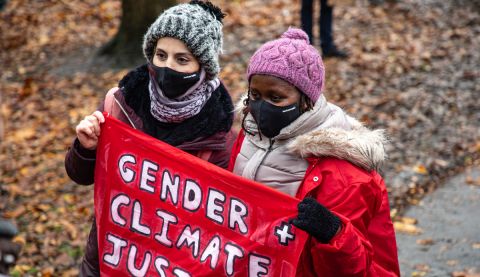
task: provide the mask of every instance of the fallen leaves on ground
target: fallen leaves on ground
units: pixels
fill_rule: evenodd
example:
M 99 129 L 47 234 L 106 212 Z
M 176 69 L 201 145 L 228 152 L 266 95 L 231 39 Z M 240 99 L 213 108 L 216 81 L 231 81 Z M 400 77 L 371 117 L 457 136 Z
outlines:
M 476 273 L 460 272 L 453 272 L 451 276 L 454 277 L 480 277 L 480 274 Z
M 0 214 L 19 225 L 20 235 L 15 239 L 24 245 L 22 256 L 12 275 L 17 276 L 76 276 L 89 228 L 93 207 L 92 188 L 75 185 L 68 178 L 63 168 L 64 154 L 74 137 L 74 126 L 86 115 L 92 112 L 107 90 L 116 84 L 127 71 L 106 68 L 93 54 L 114 35 L 119 25 L 121 1 L 106 0 L 39 1 L 11 0 L 0 14 L 0 60 L 2 67 L 0 78 Z M 390 139 L 387 149 L 389 159 L 381 171 L 388 186 L 396 230 L 414 233 L 420 232 L 414 222 L 401 220 L 402 210 L 436 187 L 442 179 L 467 166 L 478 164 L 480 153 L 480 81 L 480 51 L 480 17 L 473 7 L 472 1 L 404 0 L 371 7 L 364 0 L 352 5 L 342 5 L 335 8 L 334 33 L 338 47 L 350 50 L 350 58 L 346 60 L 326 59 L 326 97 L 371 127 L 385 129 Z M 222 78 L 236 100 L 246 89 L 245 70 L 250 56 L 265 41 L 276 38 L 290 26 L 299 26 L 299 0 L 236 1 L 214 0 L 229 15 L 224 19 L 225 53 L 222 57 Z M 419 277 L 426 272 L 418 270 Z M 465 180 L 473 184 L 477 180 Z
M 416 226 L 417 222 L 418 221 L 414 218 L 406 217 L 397 217 L 394 222 L 394 228 L 396 232 L 405 233 L 411 235 L 418 235 L 422 233 L 423 231 L 422 229 Z

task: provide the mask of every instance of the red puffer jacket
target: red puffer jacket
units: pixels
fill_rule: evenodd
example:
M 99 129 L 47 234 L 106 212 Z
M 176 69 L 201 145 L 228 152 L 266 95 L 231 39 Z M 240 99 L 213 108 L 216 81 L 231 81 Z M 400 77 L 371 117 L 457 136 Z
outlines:
M 345 160 L 329 157 L 307 158 L 309 165 L 302 183 L 295 197 L 302 199 L 307 196 L 311 196 L 338 216 L 342 222 L 342 230 L 327 244 L 322 244 L 313 238 L 309 239 L 301 256 L 296 276 L 333 276 L 337 277 L 346 276 L 400 276 L 399 269 L 394 229 L 390 217 L 390 212 L 386 187 L 380 175 L 375 170 L 367 171 Z M 242 131 L 233 148 L 229 168 L 233 169 L 236 158 L 241 149 L 244 137 Z

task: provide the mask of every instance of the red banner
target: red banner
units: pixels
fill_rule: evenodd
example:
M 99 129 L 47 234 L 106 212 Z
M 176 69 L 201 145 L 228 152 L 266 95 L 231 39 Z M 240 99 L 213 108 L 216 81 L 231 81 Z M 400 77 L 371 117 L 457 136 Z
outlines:
M 296 216 L 298 200 L 268 187 L 240 177 L 133 129 L 112 117 L 107 117 L 102 127 L 97 156 L 95 174 L 95 210 L 98 234 L 100 269 L 103 276 L 294 276 L 298 260 L 307 236 L 304 232 L 288 224 L 288 220 Z

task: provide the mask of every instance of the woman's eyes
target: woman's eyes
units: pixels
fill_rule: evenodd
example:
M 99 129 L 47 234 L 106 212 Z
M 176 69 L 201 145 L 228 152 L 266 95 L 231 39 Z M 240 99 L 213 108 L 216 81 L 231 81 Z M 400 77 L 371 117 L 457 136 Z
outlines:
M 270 98 L 270 100 L 274 102 L 278 102 L 282 100 L 282 98 L 276 95 L 272 95 Z
M 158 58 L 162 60 L 166 59 L 166 57 L 167 57 L 165 53 L 161 52 L 157 52 L 157 54 L 156 54 Z
M 183 65 L 185 65 L 189 63 L 190 61 L 190 59 L 186 57 L 176 57 L 175 60 L 178 64 Z M 166 53 L 162 52 L 157 52 L 156 54 L 159 59 L 163 61 L 164 61 L 168 59 L 168 55 Z
M 271 101 L 276 103 L 281 102 L 284 98 L 280 96 L 276 95 L 271 95 L 265 98 Z M 252 91 L 249 92 L 251 99 L 256 100 L 261 98 L 261 96 L 258 92 Z
M 180 64 L 187 64 L 189 61 L 189 59 L 184 57 L 179 57 L 178 59 L 177 57 L 177 62 Z

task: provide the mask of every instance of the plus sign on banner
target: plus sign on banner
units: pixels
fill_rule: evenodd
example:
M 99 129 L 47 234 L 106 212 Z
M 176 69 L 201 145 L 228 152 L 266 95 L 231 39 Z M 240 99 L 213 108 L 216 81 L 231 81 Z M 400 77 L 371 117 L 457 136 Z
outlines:
M 103 276 L 294 276 L 298 260 L 307 237 L 306 233 L 289 224 L 289 220 L 296 216 L 298 200 L 268 187 L 237 176 L 135 130 L 108 115 L 102 127 L 97 154 L 95 174 L 95 210 L 98 233 L 100 268 Z

